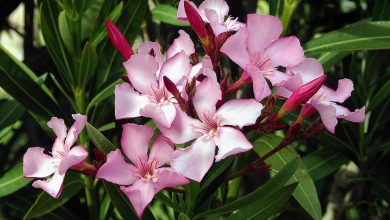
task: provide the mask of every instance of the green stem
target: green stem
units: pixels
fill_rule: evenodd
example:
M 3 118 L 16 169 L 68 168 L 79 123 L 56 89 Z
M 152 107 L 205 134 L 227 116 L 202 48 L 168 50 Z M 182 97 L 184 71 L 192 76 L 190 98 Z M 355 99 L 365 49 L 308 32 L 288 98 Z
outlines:
M 92 220 L 98 219 L 98 215 L 97 196 L 95 190 L 94 181 L 92 177 L 88 176 L 84 176 L 85 189 L 85 193 L 86 201 L 89 213 L 89 219 Z M 85 95 L 83 89 L 77 88 L 74 91 L 75 102 L 78 112 L 82 114 L 85 114 L 85 107 L 86 109 L 85 100 Z M 79 137 L 79 141 L 84 148 L 89 152 L 88 141 L 85 131 L 84 131 L 80 133 Z M 86 159 L 89 160 L 89 158 Z

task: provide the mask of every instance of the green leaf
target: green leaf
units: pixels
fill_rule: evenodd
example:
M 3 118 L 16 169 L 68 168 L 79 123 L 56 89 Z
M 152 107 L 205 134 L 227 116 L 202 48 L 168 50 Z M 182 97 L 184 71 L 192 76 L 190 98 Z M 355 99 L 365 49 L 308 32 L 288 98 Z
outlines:
M 265 184 L 254 191 L 232 202 L 219 207 L 199 214 L 194 217 L 194 219 L 212 215 L 230 213 L 237 210 L 241 209 L 241 208 L 251 204 L 258 200 L 259 198 L 263 198 L 267 197 L 285 185 L 287 181 L 291 178 L 296 171 L 299 163 L 297 159 L 294 159 Z
M 109 196 L 107 193 L 104 197 L 104 198 L 101 204 L 100 203 L 99 216 L 99 220 L 105 220 L 110 206 L 111 201 Z
M 265 160 L 265 162 L 272 165 L 272 170 L 278 171 L 284 168 L 291 160 L 298 159 L 300 163 L 299 167 L 293 177 L 291 181 L 297 182 L 299 183 L 293 194 L 294 197 L 297 201 L 310 215 L 314 219 L 321 219 L 322 215 L 321 206 L 318 197 L 315 185 L 305 166 L 297 153 L 293 149 L 289 149 L 285 148 L 272 156 Z M 281 142 L 282 138 L 275 135 L 271 135 L 265 136 L 265 135 L 257 139 L 254 143 L 254 149 L 259 156 L 262 156 L 271 150 Z
M 214 164 L 212 168 L 206 175 L 203 179 L 200 186 L 200 191 L 202 191 L 208 188 L 213 182 L 216 179 L 225 171 L 228 170 L 234 161 L 235 159 L 235 157 L 229 157 L 219 162 Z
M 324 71 L 326 71 L 328 70 L 337 63 L 339 62 L 345 57 L 351 53 L 349 52 L 328 52 L 321 54 L 318 58 L 318 60 L 322 65 L 324 69 Z
M 68 21 L 68 19 L 65 10 L 64 10 L 60 12 L 58 18 L 58 26 L 60 35 L 63 42 L 68 52 L 70 52 L 70 54 L 76 54 L 75 50 L 76 46 L 77 48 L 80 46 L 78 46 L 73 38 L 71 29 L 70 25 L 71 25 Z
M 25 112 L 25 110 L 23 106 L 21 105 L 16 101 L 12 100 L 8 100 L 0 106 L 0 116 L 1 114 L 0 121 L 0 131 L 13 124 L 22 117 Z
M 181 21 L 177 19 L 177 8 L 166 4 L 159 4 L 152 9 L 152 18 L 153 20 L 177 26 L 189 26 L 189 23 L 187 22 Z
M 104 21 L 103 23 L 96 32 L 91 38 L 91 44 L 94 48 L 95 47 L 107 36 L 107 32 L 106 27 Z M 109 19 L 113 22 L 117 21 L 122 11 L 123 7 L 123 2 L 120 2 L 111 12 L 108 17 L 108 19 Z
M 112 203 L 124 220 L 125 219 L 138 219 L 137 215 L 136 215 L 132 206 L 130 202 L 124 193 L 114 184 L 107 182 L 103 181 L 103 184 L 112 202 Z
M 380 105 L 389 98 L 390 94 L 390 80 L 387 80 L 387 81 L 379 90 L 374 96 L 369 104 L 368 109 L 371 110 L 375 108 Z
M 60 207 L 81 190 L 84 186 L 84 182 L 79 174 L 72 174 L 68 172 L 64 181 L 62 192 L 60 197 L 56 199 L 51 196 L 45 192 L 43 192 L 39 195 L 34 203 L 30 208 L 26 214 L 25 213 L 24 219 L 31 219 L 39 217 L 47 214 Z
M 52 116 L 57 116 L 64 117 L 61 109 L 48 93 L 48 91 L 46 90 L 35 81 L 39 79 L 29 68 L 19 61 L 8 52 L 4 48 L 0 46 L 0 86 L 15 99 L 21 104 L 29 110 L 37 114 L 46 119 L 48 119 Z
M 73 85 L 74 82 L 72 73 L 75 73 L 75 67 L 72 56 L 70 54 L 66 49 L 61 39 L 61 35 L 59 29 L 57 25 L 57 19 L 60 13 L 59 9 L 57 5 L 56 1 L 48 0 L 42 0 L 40 7 L 40 18 L 42 30 L 42 34 L 45 41 L 46 46 L 51 57 L 58 70 L 63 81 L 66 82 L 67 88 Z
M 91 109 L 93 107 L 97 105 L 104 100 L 110 97 L 114 94 L 115 86 L 123 80 L 120 79 L 116 81 L 102 90 L 95 96 L 93 98 L 89 103 L 87 107 L 87 111 L 88 113 Z
M 23 164 L 21 163 L 17 163 L 16 165 L 6 172 L 5 173 L 4 175 L 0 177 L 0 197 L 4 197 L 5 196 L 13 193 L 26 185 L 32 181 L 32 179 L 24 178 L 23 175 Z
M 313 152 L 303 157 L 302 160 L 310 175 L 313 179 L 315 181 L 319 180 L 325 177 L 339 169 L 341 165 L 347 163 L 349 159 L 340 151 L 333 148 L 328 147 Z
M 227 220 L 244 219 L 254 219 L 252 220 L 261 219 L 267 219 L 278 212 L 287 202 L 297 185 L 297 183 L 293 183 L 277 191 L 266 197 L 261 198 L 254 203 L 239 210 L 235 213 L 228 217 Z
M 350 51 L 363 50 L 369 50 L 390 49 L 390 21 L 378 21 L 376 22 L 358 22 L 338 30 L 323 34 L 323 35 L 310 41 L 305 44 L 305 54 L 308 55 L 326 52 Z
M 78 85 L 80 85 L 82 89 L 83 88 L 87 85 L 89 81 L 92 77 L 97 65 L 98 61 L 97 54 L 95 48 L 88 42 L 87 41 L 84 48 L 82 53 L 81 60 L 77 77 Z
M 270 0 L 269 3 L 269 11 L 270 15 L 272 15 L 280 18 L 281 17 L 283 12 L 284 0 Z
M 116 148 L 105 136 L 94 127 L 88 123 L 86 125 L 88 135 L 91 140 L 99 150 L 106 154 L 107 154 L 110 152 L 115 150 Z

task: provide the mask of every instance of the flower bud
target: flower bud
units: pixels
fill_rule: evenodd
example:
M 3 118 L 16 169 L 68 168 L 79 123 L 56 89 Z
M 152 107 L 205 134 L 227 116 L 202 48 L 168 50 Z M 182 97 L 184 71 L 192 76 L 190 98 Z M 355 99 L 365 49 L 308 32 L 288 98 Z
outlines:
M 293 93 L 290 98 L 288 98 L 286 102 L 285 102 L 280 110 L 279 110 L 277 118 L 279 118 L 289 112 L 290 112 L 302 104 L 307 102 L 321 87 L 325 81 L 326 79 L 326 75 L 324 75 L 320 77 L 305 84 L 299 88 L 295 91 Z
M 200 39 L 203 45 L 204 44 L 208 42 L 208 36 L 207 31 L 205 27 L 204 22 L 202 18 L 198 12 L 188 1 L 184 1 L 184 7 L 187 17 L 188 20 L 190 24 Z
M 106 22 L 106 26 L 108 33 L 110 39 L 113 45 L 120 53 L 127 61 L 130 58 L 133 53 L 133 52 L 127 41 L 122 33 L 118 28 L 111 20 L 107 19 Z

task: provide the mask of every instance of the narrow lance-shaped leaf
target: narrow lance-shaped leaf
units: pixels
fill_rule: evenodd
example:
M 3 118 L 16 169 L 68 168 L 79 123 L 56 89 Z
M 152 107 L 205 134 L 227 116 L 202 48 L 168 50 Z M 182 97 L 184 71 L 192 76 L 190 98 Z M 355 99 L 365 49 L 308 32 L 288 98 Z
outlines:
M 25 214 L 24 219 L 30 219 L 37 218 L 41 216 L 45 215 L 60 207 L 76 194 L 84 187 L 84 183 L 79 174 L 72 174 L 68 172 L 66 176 L 64 181 L 64 185 L 60 197 L 56 199 L 51 196 L 45 192 L 42 192 L 38 197 L 27 213 Z
M 24 178 L 23 175 L 23 165 L 22 163 L 18 163 L 13 167 L 9 170 L 5 172 L 5 174 L 0 177 L 0 197 L 6 196 L 13 193 L 26 185 L 32 181 L 32 179 Z
M 25 112 L 25 108 L 15 100 L 8 100 L 0 106 L 0 117 L 1 115 L 0 122 L 0 131 L 13 124 L 22 117 Z
M 297 170 L 290 181 L 291 182 L 297 182 L 299 183 L 293 194 L 294 197 L 297 201 L 307 212 L 314 219 L 321 219 L 322 215 L 322 212 L 315 185 L 305 166 L 297 153 L 293 149 L 289 149 L 285 148 L 272 156 L 265 160 L 265 162 L 272 165 L 272 170 L 278 171 L 286 167 L 288 163 L 292 160 L 297 159 L 299 160 L 299 166 Z M 263 136 L 256 140 L 254 144 L 254 149 L 259 156 L 263 156 L 264 155 L 278 145 L 282 139 L 282 138 L 275 135 L 271 135 L 267 136 Z
M 87 128 L 88 135 L 91 140 L 99 150 L 106 154 L 116 149 L 116 148 L 104 135 L 91 125 L 88 122 L 86 125 L 86 130 Z
M 309 41 L 305 45 L 305 54 L 308 55 L 332 51 L 347 51 L 366 50 L 390 49 L 390 21 L 377 21 L 375 22 L 359 22 L 348 26 L 338 30 L 323 34 L 319 37 Z
M 0 86 L 15 99 L 31 111 L 37 114 L 46 119 L 48 119 L 52 116 L 56 115 L 57 116 L 63 117 L 62 111 L 55 101 L 51 97 L 48 93 L 49 91 L 45 90 L 36 82 L 35 82 L 38 78 L 29 68 L 19 61 L 8 52 L 4 48 L 0 46 Z
M 166 4 L 159 4 L 152 9 L 152 18 L 154 21 L 158 21 L 164 23 L 177 26 L 189 26 L 189 23 L 187 22 L 182 21 L 178 20 L 176 16 L 177 14 L 177 8 L 174 7 Z
M 89 81 L 92 77 L 95 71 L 98 61 L 97 54 L 95 48 L 88 42 L 87 41 L 84 48 L 82 53 L 81 60 L 77 77 L 78 85 L 82 87 L 83 88 L 85 88 Z

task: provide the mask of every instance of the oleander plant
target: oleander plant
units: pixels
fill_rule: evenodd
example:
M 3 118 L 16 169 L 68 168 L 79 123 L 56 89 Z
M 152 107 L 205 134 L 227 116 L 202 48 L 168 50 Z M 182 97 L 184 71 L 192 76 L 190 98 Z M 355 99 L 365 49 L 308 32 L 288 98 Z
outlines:
M 295 0 L 122 0 L 0 0 L 0 219 L 156 219 L 160 220 L 217 219 L 320 219 L 331 220 L 390 219 L 390 140 L 389 136 L 390 116 L 390 0 L 335 0 L 317 1 Z

